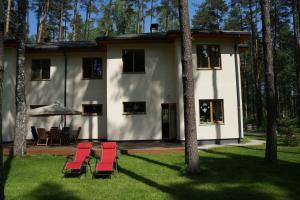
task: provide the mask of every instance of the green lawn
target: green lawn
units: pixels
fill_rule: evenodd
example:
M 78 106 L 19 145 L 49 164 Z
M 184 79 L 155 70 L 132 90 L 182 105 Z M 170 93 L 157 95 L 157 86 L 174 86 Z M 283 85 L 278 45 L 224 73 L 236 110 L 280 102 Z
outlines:
M 115 174 L 111 179 L 92 179 L 90 173 L 79 178 L 62 178 L 61 170 L 64 164 L 65 158 L 60 156 L 33 156 L 22 158 L 6 159 L 5 164 L 7 177 L 5 183 L 5 190 L 7 199 L 21 199 L 50 200 L 68 199 L 72 200 L 87 199 L 137 199 L 141 200 L 148 199 L 200 199 L 207 200 L 212 199 L 216 200 L 220 199 L 241 200 L 247 199 L 252 200 L 279 200 L 300 199 L 299 193 L 300 175 L 300 147 L 278 147 L 280 161 L 276 164 L 268 164 L 263 160 L 264 152 L 264 146 L 258 147 L 229 147 L 219 148 L 199 152 L 201 160 L 201 171 L 200 175 L 187 177 L 183 175 L 183 163 L 184 158 L 183 154 L 168 154 L 152 155 L 148 154 L 128 155 L 121 155 L 119 161 L 120 166 L 119 173 Z

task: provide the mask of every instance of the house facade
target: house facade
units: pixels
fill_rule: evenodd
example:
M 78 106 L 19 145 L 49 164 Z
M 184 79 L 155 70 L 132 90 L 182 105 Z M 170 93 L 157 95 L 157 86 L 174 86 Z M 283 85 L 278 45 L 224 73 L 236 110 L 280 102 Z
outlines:
M 151 33 L 127 35 L 111 37 L 98 37 L 95 42 L 67 42 L 32 44 L 26 44 L 26 101 L 29 110 L 58 101 L 70 108 L 81 111 L 82 115 L 66 117 L 66 125 L 74 129 L 82 127 L 80 139 L 97 139 L 123 141 L 142 140 L 184 140 L 184 126 L 183 103 L 181 51 L 180 33 L 176 31 L 170 31 L 166 33 Z M 197 136 L 200 143 L 219 143 L 239 141 L 243 136 L 239 51 L 238 45 L 249 37 L 249 32 L 207 32 L 192 30 L 193 63 L 195 87 L 195 101 Z M 5 47 L 5 69 L 3 115 L 3 141 L 13 141 L 15 121 L 15 98 L 16 48 L 13 42 L 7 42 Z M 61 116 L 41 117 L 29 117 L 27 124 L 28 139 L 32 138 L 30 126 L 49 128 L 53 126 L 58 126 L 61 122 Z

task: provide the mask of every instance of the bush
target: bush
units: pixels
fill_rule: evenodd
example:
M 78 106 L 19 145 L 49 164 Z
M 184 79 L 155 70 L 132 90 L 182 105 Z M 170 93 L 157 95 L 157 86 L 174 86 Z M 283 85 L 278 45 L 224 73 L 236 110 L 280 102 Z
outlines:
M 283 119 L 278 120 L 278 133 L 283 136 L 283 141 L 284 145 L 289 146 L 297 146 L 298 144 L 297 136 L 296 134 L 298 130 L 299 129 L 295 127 L 295 123 L 294 119 L 285 118 L 281 118 Z

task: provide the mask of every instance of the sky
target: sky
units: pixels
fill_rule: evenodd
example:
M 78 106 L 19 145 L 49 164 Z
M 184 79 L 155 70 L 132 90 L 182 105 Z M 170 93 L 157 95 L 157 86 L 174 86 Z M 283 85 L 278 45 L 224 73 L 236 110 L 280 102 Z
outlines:
M 29 15 L 29 29 L 30 35 L 32 35 L 36 34 L 37 22 L 35 14 L 32 10 L 30 10 Z M 202 3 L 204 1 L 202 0 L 189 0 L 189 7 L 190 17 L 194 15 L 196 11 L 196 6 L 194 5 L 198 5 Z M 149 31 L 150 23 L 150 19 L 148 18 L 146 18 L 145 23 L 145 31 L 147 32 Z M 83 16 L 82 16 L 83 18 L 85 17 Z

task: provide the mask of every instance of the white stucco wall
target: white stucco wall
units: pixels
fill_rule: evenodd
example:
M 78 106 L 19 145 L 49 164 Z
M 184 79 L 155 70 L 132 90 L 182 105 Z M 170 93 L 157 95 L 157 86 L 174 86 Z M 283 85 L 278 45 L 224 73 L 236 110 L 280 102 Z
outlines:
M 103 104 L 103 116 L 67 116 L 67 126 L 69 126 L 75 131 L 78 127 L 82 127 L 80 138 L 85 139 L 100 139 L 106 137 L 106 87 L 105 74 L 101 80 L 82 80 L 82 58 L 87 57 L 102 57 L 103 59 L 104 71 L 106 67 L 105 54 L 100 52 L 68 52 L 67 57 L 68 57 L 67 80 L 67 107 L 80 111 L 82 111 L 82 104 L 87 104 L 92 103 Z M 64 102 L 64 89 L 65 59 L 63 53 L 51 53 L 38 54 L 28 54 L 26 61 L 26 94 L 28 109 L 29 110 L 30 105 L 47 105 L 52 104 L 58 101 L 63 104 Z M 50 81 L 30 81 L 31 73 L 31 63 L 32 59 L 41 59 L 46 58 L 51 59 Z M 61 116 L 52 116 L 50 117 L 29 117 L 27 125 L 28 134 L 28 138 L 32 138 L 30 126 L 42 127 L 48 129 L 49 129 L 53 126 L 59 126 L 61 123 Z
M 4 73 L 3 92 L 2 113 L 2 132 L 3 136 L 2 137 L 4 142 L 14 141 L 13 140 L 15 128 L 15 94 L 16 72 L 16 49 L 12 47 L 7 47 L 6 49 L 5 47 L 4 58 Z
M 194 67 L 195 89 L 196 122 L 197 128 L 197 135 L 199 140 L 204 139 L 224 139 L 239 138 L 238 122 L 237 93 L 236 75 L 235 66 L 235 57 L 234 42 L 220 42 L 211 40 L 213 41 L 197 41 L 193 43 L 193 61 Z M 220 45 L 221 56 L 222 70 L 215 70 L 205 69 L 197 70 L 197 64 L 196 45 L 199 44 L 216 44 Z M 223 99 L 224 115 L 224 124 L 200 124 L 199 113 L 199 99 Z
M 173 44 L 169 43 L 146 43 L 144 44 L 129 44 L 117 45 L 113 44 L 108 46 L 107 51 L 107 104 L 108 110 L 107 114 L 108 126 L 108 140 L 158 140 L 162 138 L 161 123 L 161 104 L 169 102 L 172 103 L 176 102 L 176 68 L 174 60 L 174 53 Z M 139 74 L 123 74 L 122 71 L 123 67 L 122 58 L 122 49 L 145 49 L 145 73 Z M 123 102 L 127 101 L 146 101 L 146 114 L 138 115 L 123 115 Z

